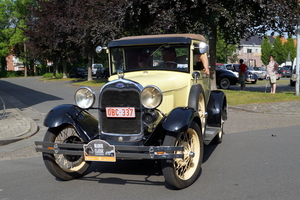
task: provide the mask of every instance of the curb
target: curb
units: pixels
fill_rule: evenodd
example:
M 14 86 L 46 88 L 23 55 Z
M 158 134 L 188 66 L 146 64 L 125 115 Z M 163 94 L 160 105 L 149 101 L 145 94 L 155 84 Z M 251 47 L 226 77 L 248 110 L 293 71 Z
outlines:
M 21 110 L 17 108 L 14 108 L 15 112 L 16 111 L 25 118 L 26 121 L 30 124 L 30 128 L 29 130 L 18 135 L 12 137 L 2 138 L 0 140 L 0 146 L 2 146 L 10 144 L 21 140 L 26 139 L 34 135 L 39 131 L 39 127 L 37 126 L 36 122 L 34 122 L 31 118 L 26 116 L 27 115 L 22 114 Z

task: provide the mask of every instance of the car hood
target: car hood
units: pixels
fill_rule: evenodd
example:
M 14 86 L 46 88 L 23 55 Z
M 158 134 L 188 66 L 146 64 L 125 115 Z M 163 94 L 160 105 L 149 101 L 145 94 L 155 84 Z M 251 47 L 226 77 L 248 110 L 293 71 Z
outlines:
M 188 86 L 189 82 L 185 80 L 193 79 L 189 73 L 170 71 L 139 71 L 137 72 L 128 72 L 124 74 L 124 79 L 131 80 L 136 82 L 140 84 L 144 87 L 148 85 L 154 85 L 158 87 L 162 92 L 168 92 L 168 91 L 181 89 Z M 118 75 L 114 75 L 109 78 L 109 82 L 110 81 L 118 79 Z

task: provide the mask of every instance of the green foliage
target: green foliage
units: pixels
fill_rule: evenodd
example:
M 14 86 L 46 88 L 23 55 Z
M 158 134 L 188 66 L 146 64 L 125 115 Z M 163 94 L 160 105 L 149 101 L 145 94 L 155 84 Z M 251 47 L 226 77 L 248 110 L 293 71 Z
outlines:
M 0 71 L 0 77 L 5 78 L 14 77 L 18 77 L 23 76 L 23 72 L 21 71 Z
M 274 41 L 272 51 L 272 53 L 271 53 L 274 57 L 276 61 L 280 64 L 284 62 L 285 62 L 286 58 L 285 55 L 284 51 L 285 52 L 283 47 L 281 37 L 279 36 L 277 36 Z
M 294 39 L 290 36 L 289 36 L 286 43 L 283 44 L 284 50 L 285 50 L 285 54 L 284 55 L 287 60 L 288 56 L 289 54 L 290 56 L 290 61 L 293 61 L 296 56 L 296 50 L 297 48 L 295 44 Z
M 53 77 L 53 73 L 46 73 L 42 75 L 43 78 L 62 78 L 63 76 L 63 74 L 61 73 L 56 74 L 56 75 L 57 76 Z
M 263 42 L 261 46 L 262 56 L 261 54 L 261 59 L 264 65 L 267 65 L 269 62 L 269 55 L 271 55 L 272 50 L 272 46 L 269 40 L 267 35 L 265 35 Z

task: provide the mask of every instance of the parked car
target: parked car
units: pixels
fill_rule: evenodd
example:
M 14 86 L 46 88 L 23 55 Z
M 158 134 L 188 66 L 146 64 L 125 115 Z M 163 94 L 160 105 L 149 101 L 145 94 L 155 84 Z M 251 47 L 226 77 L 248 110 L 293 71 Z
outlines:
M 254 68 L 250 66 L 248 66 L 248 71 L 250 71 L 252 73 L 257 75 L 259 81 L 260 80 L 261 80 L 265 79 L 266 75 L 266 71 L 263 71 L 257 70 Z
M 87 77 L 88 73 L 88 71 L 86 69 L 82 68 L 72 68 L 69 73 L 69 77 L 72 78 L 83 78 Z
M 253 67 L 254 70 L 259 71 L 260 71 L 261 75 L 260 73 L 260 76 L 258 76 L 260 80 L 266 79 L 266 77 L 267 73 L 265 68 L 263 67 Z
M 103 65 L 101 64 L 92 64 L 92 75 L 96 75 L 97 70 L 103 68 Z
M 288 67 L 284 67 L 286 66 L 282 67 L 279 67 L 278 72 L 281 76 L 282 77 L 290 77 L 292 73 L 291 69 Z
M 292 75 L 290 77 L 290 86 L 295 86 L 297 80 L 296 67 L 297 66 L 295 66 L 292 72 Z M 300 75 L 300 72 L 299 73 Z
M 224 92 L 210 89 L 210 77 L 203 72 L 203 65 L 208 59 L 207 44 L 204 36 L 195 34 L 168 34 L 166 35 L 147 35 L 121 38 L 108 43 L 107 51 L 109 58 L 109 81 L 102 87 L 98 95 L 97 106 L 93 106 L 96 101 L 95 93 L 88 87 L 80 87 L 75 94 L 75 105 L 68 104 L 60 105 L 52 109 L 45 118 L 44 124 L 48 129 L 43 141 L 36 141 L 36 150 L 43 153 L 43 160 L 50 173 L 57 178 L 63 180 L 69 180 L 83 176 L 88 169 L 92 161 L 107 162 L 114 162 L 125 159 L 146 159 L 161 160 L 162 171 L 166 182 L 178 190 L 189 186 L 200 176 L 203 157 L 204 144 L 208 145 L 212 143 L 218 144 L 222 142 L 223 132 L 223 125 L 227 118 L 227 99 Z M 153 60 L 161 60 L 162 54 L 168 51 L 178 59 L 164 60 L 164 66 L 153 66 Z M 141 52 L 148 52 L 147 62 L 148 66 L 142 68 L 137 65 L 137 55 Z M 99 113 L 97 119 L 87 111 L 95 108 Z M 96 49 L 99 53 L 103 48 L 98 46 Z M 199 62 L 200 55 L 205 62 Z
M 225 69 L 226 71 L 226 68 L 224 64 L 220 63 L 216 63 L 216 65 L 215 63 L 216 69 Z
M 252 70 L 247 70 L 246 73 L 246 77 L 245 81 L 248 82 L 252 82 L 250 83 L 255 84 L 257 82 L 258 78 L 258 76 L 254 73 L 250 71 Z M 241 64 L 227 64 L 225 67 L 229 70 L 233 71 L 234 73 L 238 75 L 239 69 L 239 65 Z
M 231 86 L 229 85 L 235 85 L 237 84 L 239 80 L 238 78 L 232 71 L 228 70 L 220 69 L 216 69 L 216 83 L 219 88 L 223 89 L 227 89 Z
M 108 78 L 109 76 L 108 67 L 101 67 L 103 68 L 99 68 L 96 73 L 96 78 Z

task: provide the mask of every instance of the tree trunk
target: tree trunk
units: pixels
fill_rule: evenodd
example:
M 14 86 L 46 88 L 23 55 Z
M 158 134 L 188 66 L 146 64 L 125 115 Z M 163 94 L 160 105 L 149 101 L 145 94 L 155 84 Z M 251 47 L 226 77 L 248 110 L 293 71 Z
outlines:
M 63 78 L 68 78 L 67 75 L 67 61 L 64 57 L 63 62 Z
M 26 48 L 26 44 L 24 42 L 24 62 L 23 60 L 24 68 L 24 77 L 27 77 L 27 59 L 26 50 L 27 52 Z
M 88 79 L 86 80 L 91 81 L 93 80 L 92 77 L 92 56 L 89 55 L 88 58 Z
M 217 89 L 216 82 L 215 64 L 216 62 L 216 52 L 217 34 L 217 27 L 214 23 L 211 27 L 211 32 L 209 36 L 209 56 L 210 70 L 210 71 L 211 89 L 213 90 Z

